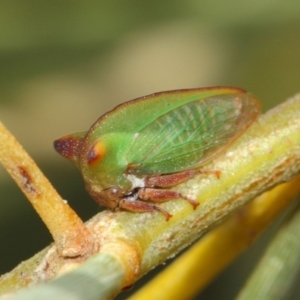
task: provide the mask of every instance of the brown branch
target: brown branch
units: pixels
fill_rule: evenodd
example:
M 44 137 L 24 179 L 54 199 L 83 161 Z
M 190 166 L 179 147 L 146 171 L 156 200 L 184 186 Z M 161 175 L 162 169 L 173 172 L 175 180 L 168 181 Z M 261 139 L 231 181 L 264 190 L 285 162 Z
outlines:
M 82 256 L 93 251 L 93 242 L 92 237 L 88 230 L 85 226 L 82 221 L 70 207 L 59 195 L 42 173 L 31 158 L 22 147 L 0 121 L 0 161 L 15 181 L 31 203 L 48 228 L 53 237 L 59 252 L 65 257 Z

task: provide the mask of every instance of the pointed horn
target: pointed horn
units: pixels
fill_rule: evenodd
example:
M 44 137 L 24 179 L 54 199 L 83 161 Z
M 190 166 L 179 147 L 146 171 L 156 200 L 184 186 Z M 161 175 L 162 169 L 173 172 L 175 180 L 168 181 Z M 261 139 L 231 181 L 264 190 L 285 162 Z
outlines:
M 64 157 L 70 160 L 76 164 L 78 164 L 78 160 L 81 146 L 83 141 L 86 134 L 86 132 L 80 132 L 78 133 L 72 134 L 64 136 L 54 141 L 54 147 L 56 151 Z

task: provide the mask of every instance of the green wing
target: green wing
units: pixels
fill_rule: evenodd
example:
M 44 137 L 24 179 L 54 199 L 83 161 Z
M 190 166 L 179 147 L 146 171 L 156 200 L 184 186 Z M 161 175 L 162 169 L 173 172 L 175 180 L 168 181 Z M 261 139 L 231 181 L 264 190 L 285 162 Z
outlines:
M 135 134 L 133 142 L 127 154 L 128 168 L 128 172 L 134 174 L 163 174 L 172 173 L 194 168 L 199 166 L 219 153 L 243 132 L 244 132 L 257 117 L 259 115 L 260 107 L 257 101 L 247 94 L 221 95 L 194 101 L 183 105 L 166 113 L 147 125 Z

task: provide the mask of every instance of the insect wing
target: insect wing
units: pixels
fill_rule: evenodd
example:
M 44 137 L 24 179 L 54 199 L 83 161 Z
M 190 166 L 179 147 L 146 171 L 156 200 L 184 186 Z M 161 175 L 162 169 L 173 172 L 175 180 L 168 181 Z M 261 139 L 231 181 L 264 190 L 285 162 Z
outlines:
M 224 149 L 250 126 L 260 113 L 260 106 L 257 100 L 250 95 L 245 93 L 233 94 L 219 95 L 198 100 L 180 106 L 159 117 L 135 134 L 135 138 L 128 152 L 127 160 L 129 163 L 128 172 L 134 174 L 155 174 L 172 173 L 194 168 L 199 166 L 219 153 Z

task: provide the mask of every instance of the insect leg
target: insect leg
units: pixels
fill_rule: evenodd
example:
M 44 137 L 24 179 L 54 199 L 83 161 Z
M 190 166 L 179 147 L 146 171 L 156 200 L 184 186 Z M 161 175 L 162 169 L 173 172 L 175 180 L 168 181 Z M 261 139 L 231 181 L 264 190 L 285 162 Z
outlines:
M 205 170 L 199 169 L 201 170 L 196 169 L 198 170 L 190 170 L 172 174 L 147 177 L 145 180 L 145 186 L 148 187 L 168 187 L 176 185 L 194 177 L 195 175 L 200 174 L 213 174 L 218 178 L 220 177 L 220 173 L 222 173 L 218 170 Z
M 184 199 L 188 201 L 193 207 L 195 210 L 199 203 L 194 200 L 191 199 L 178 192 L 171 190 L 166 190 L 151 188 L 142 188 L 138 191 L 138 195 L 140 199 L 144 200 L 148 200 L 156 202 L 163 202 L 174 199 Z
M 134 201 L 124 198 L 119 201 L 119 207 L 123 208 L 130 211 L 137 212 L 150 212 L 157 211 L 162 213 L 166 217 L 166 221 L 167 221 L 173 216 L 165 210 L 153 204 L 137 200 Z

